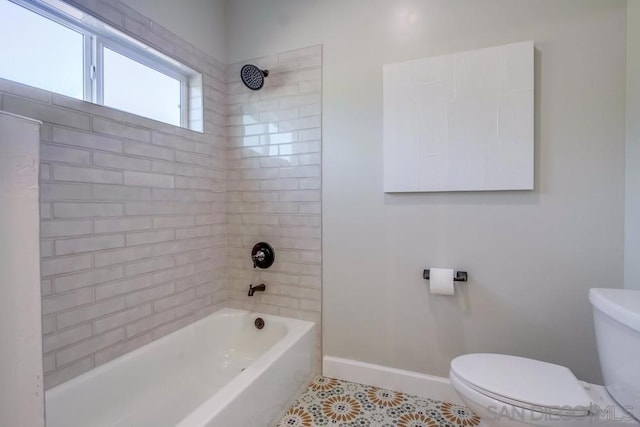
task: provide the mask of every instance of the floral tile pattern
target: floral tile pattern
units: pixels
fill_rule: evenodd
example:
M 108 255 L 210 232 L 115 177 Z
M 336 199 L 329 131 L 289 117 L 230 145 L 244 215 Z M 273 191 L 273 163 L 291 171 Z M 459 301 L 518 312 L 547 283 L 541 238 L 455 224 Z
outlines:
M 318 376 L 312 382 L 304 393 L 295 401 L 293 405 L 278 423 L 276 427 L 314 427 L 318 426 L 343 427 L 471 427 L 479 425 L 480 419 L 466 407 L 360 384 Z

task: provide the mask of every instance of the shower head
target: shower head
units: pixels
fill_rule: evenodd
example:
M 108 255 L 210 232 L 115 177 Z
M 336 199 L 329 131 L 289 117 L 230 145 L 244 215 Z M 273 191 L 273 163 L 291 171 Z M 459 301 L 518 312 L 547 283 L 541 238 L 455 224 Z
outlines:
M 264 78 L 268 76 L 269 74 L 268 70 L 261 70 L 256 66 L 251 64 L 247 64 L 242 67 L 240 72 L 242 81 L 249 89 L 254 90 L 258 90 L 262 88 L 264 84 Z

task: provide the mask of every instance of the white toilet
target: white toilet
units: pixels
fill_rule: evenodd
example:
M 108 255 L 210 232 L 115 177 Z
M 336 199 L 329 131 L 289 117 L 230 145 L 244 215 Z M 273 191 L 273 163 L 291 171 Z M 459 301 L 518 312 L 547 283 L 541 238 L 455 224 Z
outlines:
M 640 427 L 640 291 L 617 289 L 591 289 L 588 295 L 594 311 L 594 319 L 598 350 L 605 387 L 579 381 L 570 370 L 562 366 L 514 356 L 495 354 L 470 354 L 457 357 L 451 362 L 450 379 L 452 385 L 465 404 L 481 418 L 483 426 L 549 426 Z

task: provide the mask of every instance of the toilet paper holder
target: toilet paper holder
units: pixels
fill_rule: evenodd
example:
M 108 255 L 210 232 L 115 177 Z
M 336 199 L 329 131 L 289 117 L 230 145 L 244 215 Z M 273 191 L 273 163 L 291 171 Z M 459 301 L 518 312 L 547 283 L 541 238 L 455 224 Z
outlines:
M 454 282 L 467 282 L 468 280 L 468 273 L 465 271 L 455 271 L 454 279 L 453 277 Z M 430 271 L 429 269 L 425 269 L 424 271 L 423 269 L 423 279 L 425 280 L 429 280 L 430 278 Z

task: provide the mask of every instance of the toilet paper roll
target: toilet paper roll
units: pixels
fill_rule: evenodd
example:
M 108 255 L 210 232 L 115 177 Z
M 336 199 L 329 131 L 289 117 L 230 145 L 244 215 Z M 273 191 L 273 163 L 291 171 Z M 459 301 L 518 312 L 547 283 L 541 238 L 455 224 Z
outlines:
M 437 295 L 454 295 L 455 290 L 454 285 L 454 270 L 446 268 L 430 268 L 429 278 L 430 286 L 430 293 Z

